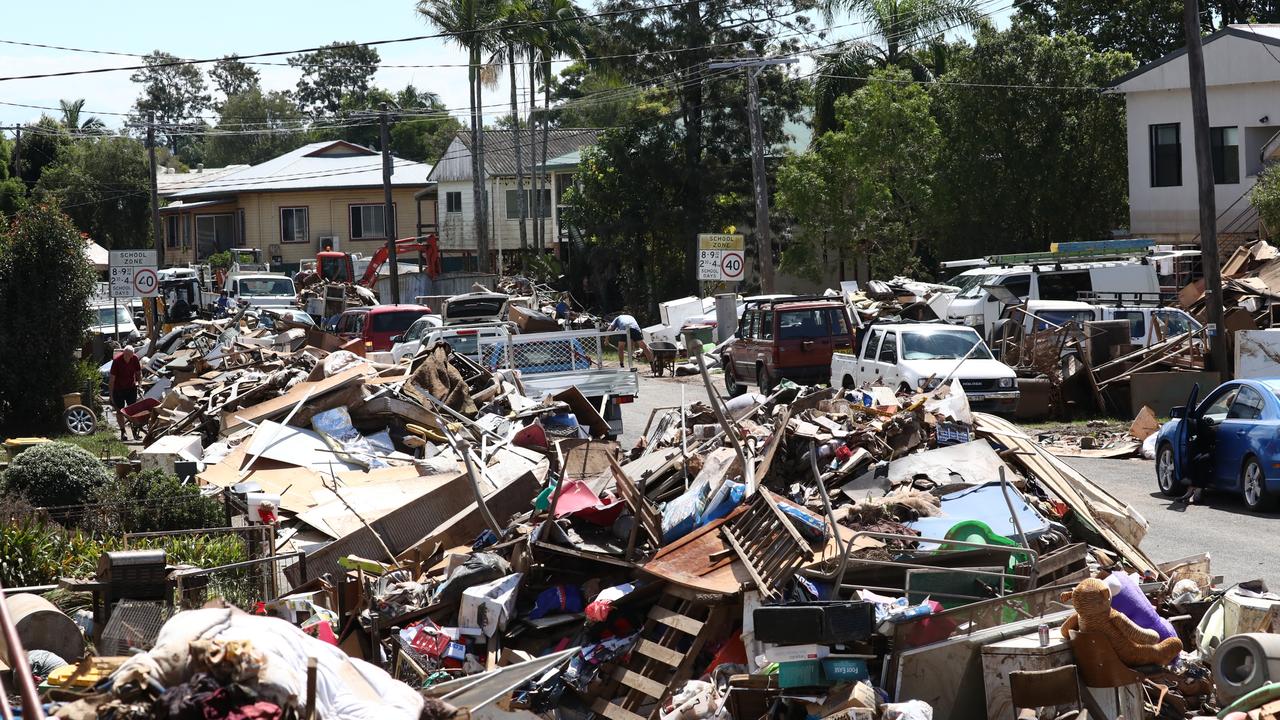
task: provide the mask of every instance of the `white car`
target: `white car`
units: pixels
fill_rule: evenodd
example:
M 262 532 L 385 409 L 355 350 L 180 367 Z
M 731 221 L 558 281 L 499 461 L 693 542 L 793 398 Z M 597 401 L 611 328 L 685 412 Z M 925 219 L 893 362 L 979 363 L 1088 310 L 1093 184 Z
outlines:
M 292 278 L 282 274 L 266 273 L 233 273 L 227 277 L 224 288 L 232 301 L 243 301 L 253 307 L 272 309 L 280 309 L 294 307 L 296 299 L 296 291 Z
M 849 389 L 878 384 L 896 390 L 932 389 L 954 372 L 953 381 L 958 381 L 974 410 L 1011 413 L 1015 410 L 1019 396 L 1015 371 L 994 358 L 975 328 L 931 323 L 895 323 L 875 325 L 865 334 L 862 347 L 857 355 L 833 353 L 831 383 L 833 387 Z
M 127 300 L 116 305 L 111 304 L 90 307 L 91 319 L 87 332 L 94 335 L 99 335 L 106 339 L 115 339 L 121 346 L 137 340 L 140 336 L 139 331 L 134 322 L 130 306 Z
M 416 356 L 423 345 L 421 341 L 432 330 L 442 326 L 442 321 L 440 315 L 423 315 L 413 322 L 404 333 L 392 338 L 393 346 L 391 351 L 393 362 L 398 363 L 404 359 Z

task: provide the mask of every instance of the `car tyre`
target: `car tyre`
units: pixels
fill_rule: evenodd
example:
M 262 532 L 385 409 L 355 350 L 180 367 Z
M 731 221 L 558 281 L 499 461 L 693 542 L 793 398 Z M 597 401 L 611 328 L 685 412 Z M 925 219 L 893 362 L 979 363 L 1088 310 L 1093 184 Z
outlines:
M 73 405 L 65 410 L 63 416 L 64 425 L 68 432 L 77 436 L 85 436 L 92 435 L 97 429 L 97 419 L 91 409 L 83 405 Z
M 746 392 L 746 388 L 742 384 L 738 382 L 734 374 L 731 363 L 728 359 L 724 359 L 721 364 L 724 369 L 725 388 L 730 397 L 738 397 Z
M 1182 495 L 1182 482 L 1178 475 L 1178 468 L 1171 443 L 1165 441 L 1158 446 L 1156 457 L 1156 472 L 1159 491 L 1164 495 L 1170 497 L 1176 497 Z
M 760 365 L 757 370 L 757 383 L 760 394 L 768 396 L 772 391 L 773 385 L 766 368 Z
M 1256 457 L 1251 456 L 1246 458 L 1241 470 L 1241 490 L 1246 506 L 1252 511 L 1259 512 L 1271 510 L 1275 504 L 1275 498 L 1267 490 L 1264 470 Z

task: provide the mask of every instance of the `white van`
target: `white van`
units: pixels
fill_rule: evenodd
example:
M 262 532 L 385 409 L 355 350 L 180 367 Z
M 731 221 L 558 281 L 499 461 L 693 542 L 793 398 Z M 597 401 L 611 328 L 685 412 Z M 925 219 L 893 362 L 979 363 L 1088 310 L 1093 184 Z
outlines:
M 953 277 L 945 283 L 960 288 L 947 311 L 948 322 L 970 326 L 986 335 L 1003 314 L 1004 306 L 984 286 L 1001 286 L 1022 300 L 1076 300 L 1081 292 L 1158 294 L 1160 289 L 1154 265 L 1147 261 L 1132 260 L 1059 264 L 989 266 L 967 270 Z
M 296 290 L 292 279 L 286 275 L 271 273 L 231 273 L 226 279 L 224 289 L 232 301 L 237 302 L 244 301 L 253 307 L 278 310 L 295 306 Z
M 1180 308 L 1145 306 L 1105 306 L 1076 301 L 1032 300 L 1026 303 L 1026 314 L 1013 312 L 1013 316 L 1022 315 L 1024 332 L 1030 333 L 1046 329 L 1051 325 L 1061 326 L 1074 321 L 1082 326 L 1085 322 L 1116 320 L 1124 320 L 1130 323 L 1130 344 L 1146 347 L 1158 340 L 1154 327 L 1154 320 L 1159 319 L 1165 339 L 1203 328 L 1201 323 Z

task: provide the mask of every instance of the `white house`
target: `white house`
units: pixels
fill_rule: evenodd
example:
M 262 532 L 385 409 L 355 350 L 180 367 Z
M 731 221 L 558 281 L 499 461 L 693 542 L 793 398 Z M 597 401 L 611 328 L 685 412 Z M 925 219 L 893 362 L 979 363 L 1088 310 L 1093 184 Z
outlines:
M 528 131 L 521 135 L 527 215 L 528 242 L 533 243 L 533 225 L 538 222 L 538 211 L 545 212 L 547 247 L 555 248 L 560 235 L 560 205 L 565 190 L 572 184 L 579 151 L 595 142 L 600 129 L 551 129 L 548 139 L 545 169 L 548 185 L 540 204 L 532 188 L 530 168 L 542 166 L 541 130 L 537 132 L 532 145 Z M 432 191 L 437 193 L 439 234 L 442 252 L 475 251 L 473 188 L 471 174 L 471 136 L 469 131 L 459 131 L 426 180 L 436 183 Z M 512 134 L 505 130 L 485 130 L 484 179 L 488 205 L 490 248 L 494 257 L 520 248 L 518 196 L 515 175 L 515 155 Z
M 1204 58 L 1217 210 L 1217 226 L 1224 250 L 1259 233 L 1258 215 L 1250 206 L 1249 193 L 1263 164 L 1275 154 L 1280 134 L 1280 25 L 1274 24 L 1231 25 L 1203 39 Z M 1141 67 L 1115 81 L 1109 91 L 1126 95 L 1130 220 L 1130 232 L 1137 237 L 1153 237 L 1162 242 L 1186 243 L 1199 242 L 1199 211 L 1188 65 L 1184 48 Z

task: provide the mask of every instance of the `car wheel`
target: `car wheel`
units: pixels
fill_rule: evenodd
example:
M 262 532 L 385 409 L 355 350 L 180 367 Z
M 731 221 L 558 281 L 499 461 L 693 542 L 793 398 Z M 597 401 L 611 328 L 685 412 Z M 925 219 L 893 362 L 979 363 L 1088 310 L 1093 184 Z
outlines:
M 1157 451 L 1156 470 L 1159 491 L 1166 496 L 1173 497 L 1181 495 L 1181 480 L 1178 476 L 1178 469 L 1172 446 L 1168 441 L 1161 443 Z
M 721 362 L 724 369 L 725 386 L 729 397 L 737 397 L 746 392 L 746 388 L 736 380 L 731 364 L 727 359 Z
M 842 380 L 841 386 L 842 390 L 847 391 L 851 391 L 855 389 L 856 385 L 854 380 L 851 376 L 846 374 Z
M 760 393 L 767 396 L 772 393 L 772 384 L 767 369 L 762 366 L 757 368 L 757 384 Z
M 1274 504 L 1274 498 L 1267 492 L 1265 475 L 1261 465 L 1255 457 L 1249 457 L 1245 461 L 1241 471 L 1241 483 L 1242 493 L 1246 506 L 1252 511 L 1262 511 L 1271 509 Z
M 81 405 L 74 405 L 64 411 L 63 419 L 65 427 L 72 435 L 85 436 L 93 434 L 97 428 L 97 419 L 93 413 L 88 407 Z

